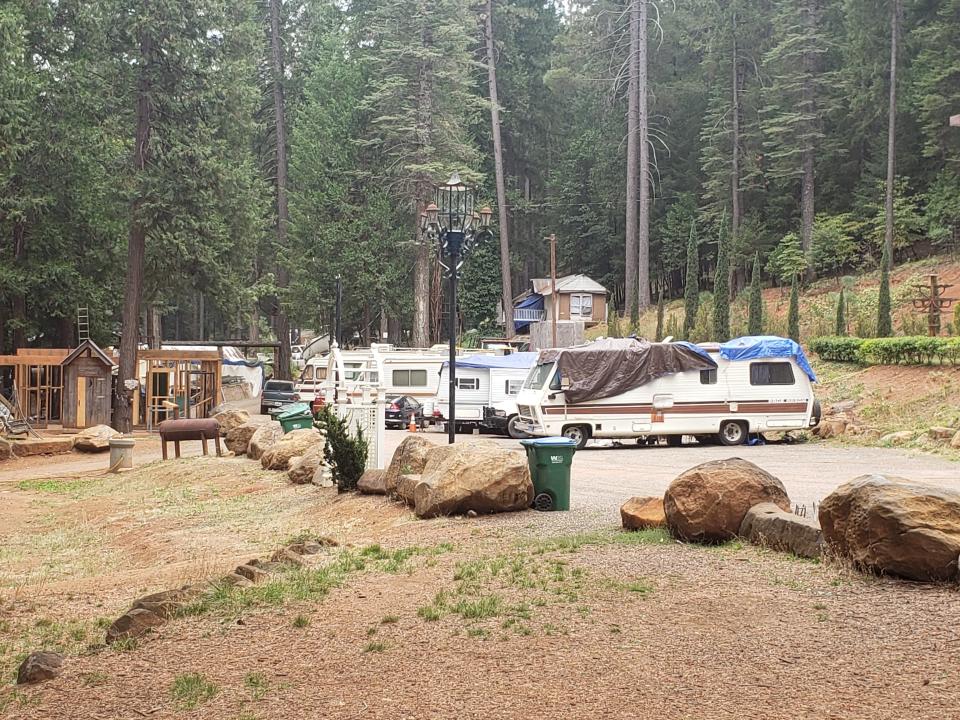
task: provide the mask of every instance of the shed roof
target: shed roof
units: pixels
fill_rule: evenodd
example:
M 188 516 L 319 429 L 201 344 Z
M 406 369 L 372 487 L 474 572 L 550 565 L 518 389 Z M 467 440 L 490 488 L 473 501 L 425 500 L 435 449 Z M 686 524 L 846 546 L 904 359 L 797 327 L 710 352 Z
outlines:
M 575 274 L 556 278 L 556 288 L 558 293 L 572 293 L 579 292 L 595 294 L 607 294 L 607 289 L 587 276 L 580 274 Z M 550 295 L 552 291 L 552 284 L 550 278 L 533 278 L 531 282 L 535 293 L 542 295 Z
M 89 339 L 82 342 L 62 360 L 61 365 L 68 365 L 85 351 L 89 350 L 92 356 L 100 360 L 106 365 L 112 368 L 115 364 L 112 358 L 105 353 L 96 343 Z

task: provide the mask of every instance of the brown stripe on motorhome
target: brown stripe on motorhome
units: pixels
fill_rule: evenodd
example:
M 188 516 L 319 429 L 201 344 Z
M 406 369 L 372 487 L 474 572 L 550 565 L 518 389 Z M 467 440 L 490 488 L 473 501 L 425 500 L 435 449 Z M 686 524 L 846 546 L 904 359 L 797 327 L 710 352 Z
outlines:
M 807 402 L 780 403 L 765 401 L 731 401 L 716 403 L 679 403 L 670 408 L 660 410 L 665 414 L 694 414 L 729 413 L 738 414 L 749 413 L 788 414 L 807 412 Z M 547 415 L 578 414 L 613 415 L 629 415 L 651 413 L 655 407 L 651 404 L 636 405 L 574 405 L 541 407 L 542 411 Z M 737 405 L 737 411 L 731 410 L 730 405 Z

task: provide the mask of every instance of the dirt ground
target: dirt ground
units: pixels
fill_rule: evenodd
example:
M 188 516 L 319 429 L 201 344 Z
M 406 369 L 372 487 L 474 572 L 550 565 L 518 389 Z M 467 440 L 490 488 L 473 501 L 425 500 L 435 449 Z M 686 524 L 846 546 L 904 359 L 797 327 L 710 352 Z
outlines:
M 600 449 L 577 454 L 572 512 L 522 513 L 485 518 L 420 521 L 391 501 L 287 484 L 285 476 L 240 458 L 195 458 L 143 465 L 119 476 L 67 472 L 50 462 L 9 473 L 0 472 L 0 673 L 0 718 L 210 718 L 236 720 L 295 718 L 576 718 L 648 716 L 666 718 L 960 718 L 960 596 L 955 585 L 927 586 L 859 575 L 837 565 L 809 563 L 735 543 L 716 548 L 686 546 L 657 533 L 619 533 L 616 509 L 626 496 L 654 489 L 707 454 L 729 450 L 695 447 Z M 332 538 L 341 544 L 318 559 L 317 574 L 339 567 L 320 592 L 284 583 L 174 621 L 134 645 L 103 648 L 103 628 L 142 594 L 221 575 L 239 562 L 265 553 L 307 532 Z M 807 492 L 795 478 L 817 475 L 817 459 L 852 470 L 884 463 L 960 481 L 953 463 L 891 451 L 808 445 L 743 448 L 740 453 L 786 477 L 790 492 Z M 44 647 L 64 649 L 69 657 L 64 675 L 38 687 L 13 689 L 13 671 L 23 652 Z M 389 448 L 405 435 L 389 433 Z

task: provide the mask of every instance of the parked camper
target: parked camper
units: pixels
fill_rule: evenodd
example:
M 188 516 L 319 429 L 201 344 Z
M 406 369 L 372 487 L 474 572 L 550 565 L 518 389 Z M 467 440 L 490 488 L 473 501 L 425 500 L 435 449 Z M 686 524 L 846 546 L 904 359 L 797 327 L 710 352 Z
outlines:
M 523 352 L 504 355 L 472 355 L 456 361 L 456 422 L 458 427 L 467 428 L 481 427 L 516 438 L 526 436 L 517 428 L 518 414 L 514 400 L 531 368 L 537 359 L 538 353 Z M 449 362 L 444 362 L 440 374 L 433 417 L 444 423 L 449 416 Z
M 530 372 L 517 399 L 520 417 L 518 429 L 536 436 L 563 435 L 576 441 L 582 448 L 590 438 L 642 439 L 664 435 L 671 444 L 679 445 L 685 435 L 704 440 L 715 439 L 727 446 L 745 443 L 750 433 L 806 429 L 819 423 L 820 408 L 810 383 L 817 381 L 801 347 L 792 340 L 769 336 L 739 338 L 723 344 L 653 343 L 631 339 L 608 339 L 577 347 L 542 351 Z

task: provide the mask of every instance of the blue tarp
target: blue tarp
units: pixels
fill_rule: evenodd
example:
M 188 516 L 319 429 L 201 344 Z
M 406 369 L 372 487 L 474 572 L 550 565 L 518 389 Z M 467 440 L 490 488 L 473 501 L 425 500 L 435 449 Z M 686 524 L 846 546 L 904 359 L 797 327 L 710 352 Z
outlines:
M 734 339 L 720 345 L 720 353 L 722 357 L 730 361 L 769 358 L 794 358 L 798 366 L 805 372 L 812 382 L 816 382 L 816 377 L 800 345 L 791 339 L 774 336 L 749 336 Z
M 531 309 L 544 310 L 544 296 L 537 293 L 532 293 L 515 305 L 513 309 Z M 531 323 L 528 321 L 515 321 L 515 331 L 520 332 L 526 330 Z
M 535 352 L 519 352 L 506 355 L 472 355 L 456 360 L 457 368 L 490 368 L 513 369 L 528 369 L 535 364 L 539 353 Z M 443 367 L 447 367 L 450 362 L 444 362 Z
M 673 341 L 673 344 L 681 345 L 690 349 L 711 362 L 715 364 L 715 361 L 710 356 L 708 352 L 702 348 L 694 344 L 687 341 Z

